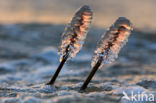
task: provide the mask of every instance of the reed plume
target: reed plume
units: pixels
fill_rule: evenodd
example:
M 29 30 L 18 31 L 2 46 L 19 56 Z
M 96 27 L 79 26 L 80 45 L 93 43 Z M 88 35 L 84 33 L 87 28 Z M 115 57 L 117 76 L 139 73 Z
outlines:
M 85 5 L 81 7 L 76 13 L 69 24 L 66 26 L 65 30 L 62 35 L 62 41 L 58 51 L 59 59 L 61 63 L 60 64 L 57 70 L 51 80 L 48 84 L 54 84 L 55 80 L 57 77 L 60 71 L 67 59 L 71 59 L 72 58 L 78 53 L 82 46 L 84 42 L 84 38 L 85 39 L 88 32 L 88 30 L 90 26 L 92 18 L 92 12 L 89 6 Z
M 118 54 L 121 48 L 125 45 L 128 40 L 128 38 L 131 32 L 132 28 L 130 21 L 127 18 L 123 17 L 119 17 L 113 25 L 109 28 L 104 35 L 102 35 L 101 39 L 98 43 L 94 53 L 93 56 L 91 64 L 92 68 L 93 68 L 91 72 L 84 83 L 80 90 L 82 90 L 86 89 L 87 86 L 90 81 L 99 67 L 102 65 L 100 64 L 108 64 L 113 62 L 118 56 Z
M 75 55 L 76 54 L 78 53 L 82 46 L 84 42 L 84 40 L 86 37 L 86 35 L 88 31 L 88 29 L 91 23 L 92 17 L 92 12 L 89 7 L 85 5 L 86 6 L 84 6 L 78 10 L 78 11 L 74 16 L 71 22 L 71 23 L 68 24 L 62 37 L 62 43 L 60 47 L 59 46 L 59 51 L 58 53 L 60 57 L 60 61 L 62 61 L 63 57 L 66 55 L 70 56 L 69 57 L 69 58 L 73 58 Z

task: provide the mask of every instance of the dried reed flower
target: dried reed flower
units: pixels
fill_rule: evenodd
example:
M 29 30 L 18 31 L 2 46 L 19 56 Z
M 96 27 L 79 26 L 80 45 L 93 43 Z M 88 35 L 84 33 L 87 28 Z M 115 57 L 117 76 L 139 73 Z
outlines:
M 84 6 L 82 6 L 76 13 L 72 19 L 71 23 L 69 23 L 66 27 L 64 32 L 63 33 L 62 37 L 62 41 L 58 51 L 59 56 L 60 64 L 57 69 L 55 73 L 51 79 L 49 83 L 47 83 L 47 85 L 51 85 L 54 84 L 55 81 L 64 64 L 68 58 L 73 58 L 76 54 L 77 53 L 78 53 L 82 46 L 84 42 L 84 40 L 86 37 L 86 35 L 88 31 L 89 27 L 91 23 L 92 17 L 92 12 L 88 5 L 87 7 L 86 5 Z
M 128 40 L 128 38 L 131 32 L 132 28 L 130 21 L 127 18 L 123 17 L 119 17 L 117 20 L 110 28 L 105 34 L 106 35 L 102 35 L 102 37 L 100 41 L 99 41 L 96 49 L 93 56 L 91 64 L 92 66 L 92 70 L 85 81 L 80 89 L 80 91 L 84 90 L 88 87 L 87 86 L 91 80 L 95 73 L 101 65 L 101 64 L 105 64 L 112 63 L 118 56 L 118 54 L 121 48 L 125 45 Z
M 118 54 L 121 48 L 125 45 L 128 40 L 128 38 L 130 34 L 132 29 L 130 21 L 126 18 L 125 17 L 121 17 L 117 19 L 117 20 L 104 35 L 102 35 L 101 39 L 98 43 L 97 47 L 93 55 L 92 61 L 91 63 L 92 67 L 96 64 L 100 57 L 101 58 L 103 59 L 103 64 L 108 64 L 113 62 L 118 56 Z
M 84 40 L 86 37 L 86 35 L 90 26 L 92 18 L 92 12 L 88 5 L 87 7 L 86 5 L 82 7 L 77 11 L 77 12 L 72 19 L 71 23 L 68 24 L 63 34 L 62 38 L 62 42 L 59 48 L 59 49 L 58 53 L 60 57 L 60 61 L 62 61 L 63 57 L 66 55 L 70 56 L 69 57 L 69 58 L 73 58 L 75 55 L 76 54 L 78 53 L 82 46 L 84 42 Z

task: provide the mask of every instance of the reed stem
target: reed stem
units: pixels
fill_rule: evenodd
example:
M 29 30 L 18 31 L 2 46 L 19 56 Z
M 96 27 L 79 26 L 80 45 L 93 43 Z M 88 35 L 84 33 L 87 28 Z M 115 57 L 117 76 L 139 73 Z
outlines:
M 57 69 L 55 73 L 52 77 L 50 81 L 50 82 L 47 83 L 47 85 L 53 85 L 54 84 L 56 79 L 58 76 L 58 75 L 62 68 L 68 57 L 68 55 L 67 55 L 65 56 L 64 56 Z
M 92 70 L 85 81 L 80 89 L 80 91 L 84 91 L 87 87 L 87 86 L 93 77 L 96 72 L 100 66 L 102 62 L 102 58 L 100 58 L 93 68 L 92 69 Z

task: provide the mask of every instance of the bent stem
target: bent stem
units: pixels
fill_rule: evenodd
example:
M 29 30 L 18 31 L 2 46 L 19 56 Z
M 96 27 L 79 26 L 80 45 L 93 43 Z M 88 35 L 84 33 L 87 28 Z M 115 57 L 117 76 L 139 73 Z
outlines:
M 100 58 L 93 68 L 92 69 L 92 70 L 85 81 L 80 89 L 80 91 L 84 91 L 87 87 L 87 86 L 93 77 L 96 72 L 100 66 L 102 62 L 102 58 Z
M 53 85 L 54 84 L 57 77 L 62 68 L 68 57 L 68 55 L 64 56 L 57 69 L 55 73 L 51 79 L 50 82 L 47 83 L 47 85 Z

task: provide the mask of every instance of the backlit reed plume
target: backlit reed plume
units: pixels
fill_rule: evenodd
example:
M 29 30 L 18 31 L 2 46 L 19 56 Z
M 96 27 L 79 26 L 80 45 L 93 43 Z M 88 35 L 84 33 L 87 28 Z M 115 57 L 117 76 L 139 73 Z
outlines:
M 98 42 L 97 47 L 94 52 L 91 64 L 92 68 L 93 68 L 91 72 L 84 83 L 80 90 L 84 90 L 85 89 L 92 78 L 97 70 L 100 66 L 102 64 L 108 64 L 113 62 L 118 56 L 118 54 L 121 48 L 125 45 L 128 40 L 128 38 L 130 34 L 132 29 L 130 21 L 127 18 L 123 17 L 119 17 L 117 20 L 103 36 L 102 34 L 102 37 L 100 41 Z
M 71 23 L 69 23 L 66 27 L 64 32 L 63 32 L 61 45 L 60 46 L 58 52 L 60 62 L 61 62 L 57 70 L 51 80 L 48 84 L 54 84 L 55 80 L 57 77 L 61 69 L 68 58 L 72 58 L 78 53 L 82 46 L 84 42 L 84 40 L 86 37 L 86 35 L 90 26 L 92 18 L 92 12 L 90 8 L 91 7 L 84 5 L 86 6 L 82 6 L 76 13 L 72 19 Z

